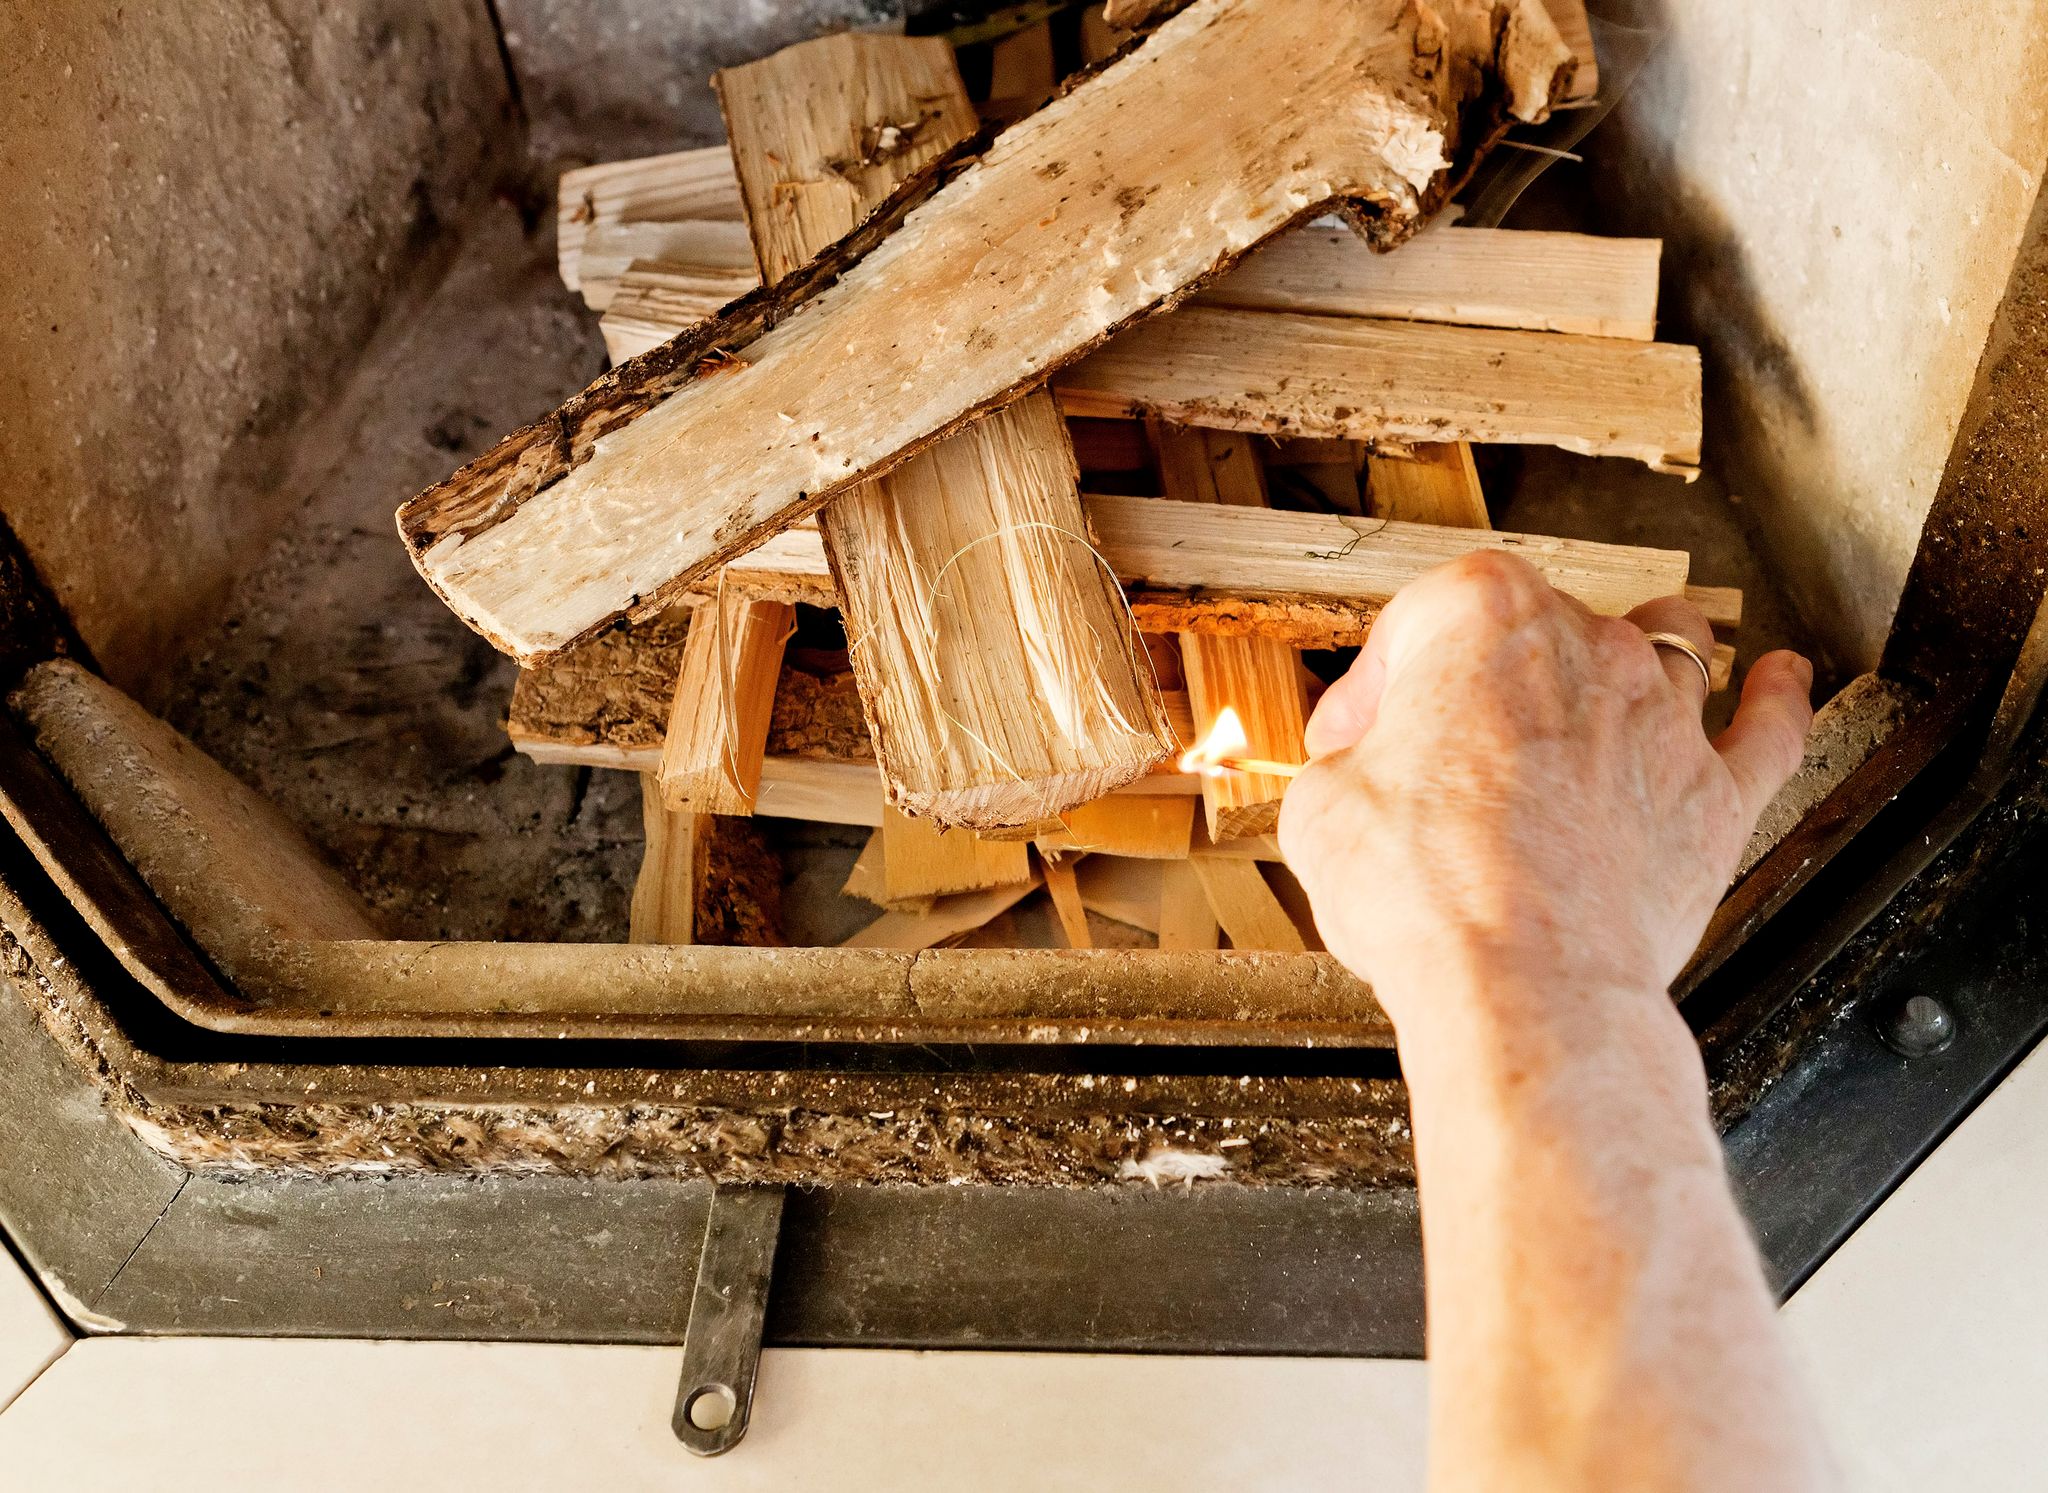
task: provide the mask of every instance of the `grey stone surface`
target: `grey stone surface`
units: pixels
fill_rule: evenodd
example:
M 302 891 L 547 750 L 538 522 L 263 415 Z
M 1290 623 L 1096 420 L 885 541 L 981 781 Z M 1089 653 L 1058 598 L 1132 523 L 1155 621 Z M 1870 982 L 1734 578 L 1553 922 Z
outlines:
M 483 0 L 418 7 L 401 0 L 310 0 L 138 7 L 109 0 L 0 0 L 0 97 L 5 99 L 0 228 L 0 425 L 12 474 L 5 514 L 114 680 L 152 704 L 161 699 L 161 666 L 298 507 L 285 463 L 300 424 L 353 368 L 361 344 L 518 139 Z
M 536 159 L 611 160 L 719 143 L 725 134 L 709 78 L 720 67 L 755 59 L 788 44 L 833 31 L 901 23 L 903 0 L 611 0 L 600 5 L 574 0 L 498 0 L 498 11 L 531 126 Z
M 225 616 L 171 681 L 169 720 L 278 807 L 329 855 L 393 937 L 622 940 L 641 844 L 640 789 L 632 774 L 539 766 L 512 751 L 502 728 L 516 667 L 461 624 L 419 579 L 391 523 L 397 504 L 579 389 L 606 366 L 594 318 L 554 277 L 552 227 L 527 228 L 513 204 L 495 201 L 467 221 L 459 259 L 435 292 L 366 350 L 356 379 L 299 458 L 310 496 L 296 520 L 246 576 Z
M 1596 0 L 1593 11 L 1665 32 L 1663 44 L 1613 118 L 1587 142 L 1600 194 L 1618 230 L 1664 236 L 1667 334 L 1697 338 L 1706 354 L 1709 459 L 1750 504 L 1772 564 L 1844 675 L 1874 667 L 1966 405 L 2048 158 L 2048 33 L 2035 0 L 1988 0 L 1959 11 L 1917 0 L 1779 0 L 1775 3 L 1692 4 L 1682 0 Z

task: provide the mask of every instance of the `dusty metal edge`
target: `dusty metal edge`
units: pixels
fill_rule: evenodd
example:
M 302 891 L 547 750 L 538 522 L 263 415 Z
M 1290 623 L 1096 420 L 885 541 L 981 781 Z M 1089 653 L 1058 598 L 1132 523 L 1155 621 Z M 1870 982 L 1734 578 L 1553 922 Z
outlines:
M 338 1043 L 237 1041 L 178 1024 L 112 959 L 11 835 L 0 860 L 0 914 L 21 994 L 76 1064 L 92 1075 L 121 1117 L 159 1153 L 190 1167 L 376 1172 L 529 1170 L 622 1176 L 694 1175 L 731 1182 L 997 1181 L 1086 1186 L 1130 1180 L 1123 1168 L 1159 1151 L 1194 1151 L 1223 1161 L 1225 1173 L 1276 1185 L 1404 1183 L 1409 1172 L 1404 1090 L 1390 1078 L 949 1071 L 877 1072 L 770 1069 L 545 1066 L 562 1044 L 532 1044 L 501 1067 L 472 1052 L 466 1062 L 403 1062 L 405 1047 L 365 1054 Z M 49 919 L 70 920 L 63 939 L 53 936 Z
M 180 929 L 73 791 L 10 722 L 0 719 L 0 813 L 122 966 L 180 1019 L 211 1031 L 248 1036 L 351 1038 L 993 1044 L 1094 1044 L 1391 1048 L 1393 1031 L 1365 986 L 1328 955 L 1040 950 L 981 955 L 1002 965 L 994 976 L 956 955 L 873 950 L 278 940 L 245 934 L 203 952 Z

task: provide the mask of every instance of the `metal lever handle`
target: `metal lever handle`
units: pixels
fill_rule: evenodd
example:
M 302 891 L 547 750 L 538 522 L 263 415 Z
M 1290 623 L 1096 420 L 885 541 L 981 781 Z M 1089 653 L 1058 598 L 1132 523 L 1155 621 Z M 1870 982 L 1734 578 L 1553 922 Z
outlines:
M 748 1424 L 785 1193 L 782 1187 L 719 1188 L 714 1191 L 700 1256 L 685 1337 L 682 1374 L 672 1424 L 676 1436 L 694 1455 L 715 1456 L 728 1451 L 744 1437 Z

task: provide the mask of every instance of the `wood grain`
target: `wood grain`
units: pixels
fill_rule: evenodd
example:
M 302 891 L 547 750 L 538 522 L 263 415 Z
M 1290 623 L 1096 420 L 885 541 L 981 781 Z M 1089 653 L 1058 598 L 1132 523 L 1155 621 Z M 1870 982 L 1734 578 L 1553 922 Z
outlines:
M 750 265 L 743 269 L 721 269 L 713 265 L 637 259 L 618 278 L 599 324 L 612 363 L 623 363 L 696 324 L 716 317 L 725 307 L 756 288 L 760 281 Z
M 1197 740 L 1209 733 L 1225 708 L 1235 711 L 1247 739 L 1242 755 L 1273 761 L 1306 762 L 1303 740 L 1305 702 L 1296 649 L 1267 636 L 1182 633 L 1178 640 Z M 1237 433 L 1185 429 L 1154 423 L 1152 430 L 1165 494 L 1171 500 L 1259 510 L 1269 505 L 1258 454 L 1250 438 Z M 1202 776 L 1204 819 L 1212 841 L 1265 833 L 1274 827 L 1288 779 L 1268 774 L 1228 772 Z
M 1212 590 L 1241 596 L 1306 597 L 1382 604 L 1420 575 L 1449 560 L 1483 549 L 1501 549 L 1529 561 L 1555 586 L 1604 614 L 1621 615 L 1645 601 L 1682 591 L 1690 560 L 1682 553 L 1544 536 L 1473 531 L 1383 520 L 1169 502 L 1164 499 L 1097 496 L 1085 504 L 1100 545 L 1127 584 L 1143 589 Z
M 935 161 L 813 267 L 619 370 L 400 509 L 400 529 L 423 576 L 472 628 L 524 662 L 559 653 L 623 616 L 660 609 L 696 577 L 1028 388 L 1298 220 L 1338 206 L 1391 246 L 1424 220 L 1478 144 L 1459 135 L 1461 121 L 1544 118 L 1566 52 L 1536 0 L 1453 0 L 1423 8 L 1398 0 L 1200 0 L 1133 49 L 1009 130 L 957 175 Z M 1217 86 L 1226 76 L 1257 80 L 1258 87 Z
M 1200 855 L 1187 863 L 1208 898 L 1210 907 L 1233 948 L 1304 952 L 1307 943 L 1265 880 L 1255 859 Z
M 876 921 L 841 942 L 840 947 L 910 951 L 932 948 L 974 931 L 1036 891 L 1042 879 L 1034 869 L 1029 880 L 1018 885 L 939 898 L 927 912 L 885 911 Z
M 1172 859 L 1185 857 L 1190 849 L 1194 811 L 1193 797 L 1115 795 L 1075 807 L 1054 827 L 1035 837 L 1040 849 L 1057 853 L 1088 852 L 1137 859 Z
M 1655 336 L 1661 240 L 1542 231 L 1465 228 L 1437 223 L 1388 254 L 1373 254 L 1350 229 L 1305 225 L 1266 245 L 1195 298 L 1198 303 L 1226 307 L 1411 320 L 1649 341 Z
M 1427 569 L 1477 549 L 1506 548 L 1531 561 L 1551 582 L 1599 611 L 1620 615 L 1642 601 L 1683 591 L 1689 559 L 1684 553 L 1509 532 L 1484 538 L 1446 526 L 1272 510 L 1191 511 L 1199 506 L 1143 497 L 1092 495 L 1082 501 L 1095 544 L 1129 595 L 1144 632 L 1256 632 L 1269 625 L 1328 647 L 1330 634 L 1370 623 L 1371 612 Z M 771 592 L 801 586 L 814 604 L 833 605 L 835 594 L 812 583 L 828 575 L 822 548 L 799 531 L 778 539 L 771 571 L 753 571 L 754 555 L 727 567 L 728 586 L 753 594 L 757 579 Z M 1739 615 L 1740 591 L 1697 587 L 1698 598 L 1716 621 Z M 1289 624 L 1286 607 L 1302 607 L 1302 619 Z M 1254 620 L 1234 622 L 1233 609 Z
M 1218 921 L 1209 899 L 1208 891 L 1192 863 L 1185 860 L 1163 866 L 1157 934 L 1161 951 L 1200 951 L 1217 949 L 1220 941 Z
M 685 267 L 691 275 L 716 278 L 739 285 L 725 300 L 735 300 L 759 284 L 751 246 L 744 225 L 732 222 L 689 220 L 678 222 L 632 222 L 595 226 L 585 235 L 579 263 L 579 288 L 587 306 L 607 315 L 616 301 L 622 279 L 634 263 L 648 262 Z
M 882 900 L 886 906 L 916 899 L 1018 884 L 1030 878 L 1029 846 L 1025 843 L 988 840 L 966 829 L 942 829 L 928 821 L 913 819 L 893 809 L 885 809 L 880 834 L 882 841 Z
M 645 847 L 630 903 L 628 941 L 636 944 L 693 945 L 696 902 L 705 856 L 702 815 L 670 810 L 662 801 L 660 786 L 654 774 L 641 774 Z
M 1661 242 L 1655 239 L 1613 238 L 1561 232 L 1459 228 L 1438 223 L 1388 253 L 1376 253 L 1350 229 L 1305 225 L 1269 241 L 1214 284 L 1197 292 L 1193 303 L 1230 308 L 1406 320 L 1647 341 L 1655 334 Z M 621 278 L 605 322 L 608 345 L 616 339 L 616 356 L 642 353 L 708 314 L 692 302 L 681 305 L 672 320 L 646 314 L 648 308 L 626 299 L 629 279 Z M 672 253 L 663 256 L 673 272 L 705 279 L 747 275 L 718 261 L 685 262 Z M 614 316 L 633 316 L 636 327 L 612 326 Z
M 1036 393 L 917 455 L 884 477 L 846 492 L 819 515 L 823 547 L 837 584 L 848 645 L 891 803 L 945 825 L 992 828 L 1040 822 L 1147 772 L 1170 748 L 1149 676 L 1138 666 L 1117 586 L 1087 551 L 1072 446 L 1050 398 Z M 779 281 L 849 230 L 903 178 L 972 132 L 974 113 L 943 40 L 843 35 L 807 43 L 717 77 L 757 252 L 770 284 Z
M 1367 501 L 1372 517 L 1464 528 L 1484 529 L 1492 526 L 1470 446 L 1463 442 L 1415 445 L 1407 455 L 1370 454 L 1367 458 Z
M 1681 475 L 1694 475 L 1699 460 L 1702 416 L 1701 367 L 1697 349 L 1670 344 L 1192 305 L 1134 328 L 1058 376 L 1054 390 L 1069 416 L 1156 415 L 1177 423 L 1263 433 L 1406 442 L 1467 441 L 1555 446 L 1587 455 L 1626 457 Z
M 565 172 L 558 180 L 557 246 L 558 271 L 565 286 L 573 291 L 580 289 L 580 260 L 585 240 L 590 230 L 621 222 L 652 221 L 721 220 L 736 223 L 741 219 L 741 205 L 729 153 L 720 146 L 595 165 Z
M 793 607 L 779 603 L 729 597 L 699 609 L 692 620 L 677 679 L 658 773 L 664 800 L 671 810 L 730 815 L 750 815 L 757 799 L 782 656 L 795 619 Z
M 1076 858 L 1054 856 L 1043 860 L 1042 873 L 1066 946 L 1070 949 L 1088 949 L 1094 947 L 1087 921 L 1087 913 L 1076 877 L 1077 863 Z

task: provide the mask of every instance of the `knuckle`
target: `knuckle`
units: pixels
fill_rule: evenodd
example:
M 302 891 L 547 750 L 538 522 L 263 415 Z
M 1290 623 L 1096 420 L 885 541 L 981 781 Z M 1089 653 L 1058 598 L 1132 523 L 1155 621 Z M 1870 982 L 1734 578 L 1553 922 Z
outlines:
M 1474 609 L 1494 617 L 1520 617 L 1550 602 L 1550 589 L 1539 572 L 1521 558 L 1493 550 L 1478 550 L 1449 563 L 1443 572 L 1463 602 Z
M 1594 630 L 1602 671 L 1616 682 L 1640 689 L 1664 677 L 1664 668 L 1656 649 L 1636 624 L 1617 618 L 1603 617 L 1595 620 Z

